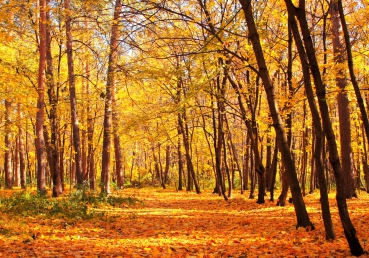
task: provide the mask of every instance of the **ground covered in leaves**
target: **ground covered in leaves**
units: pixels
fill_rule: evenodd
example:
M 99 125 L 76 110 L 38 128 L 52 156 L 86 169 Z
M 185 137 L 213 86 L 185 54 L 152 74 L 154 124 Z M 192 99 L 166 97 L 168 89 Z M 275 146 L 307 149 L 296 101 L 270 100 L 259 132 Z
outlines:
M 306 196 L 305 200 L 311 220 L 316 225 L 316 230 L 309 232 L 295 228 L 296 222 L 292 203 L 285 207 L 276 207 L 275 203 L 267 201 L 264 205 L 255 204 L 255 200 L 248 199 L 248 194 L 242 195 L 237 193 L 227 202 L 218 196 L 206 191 L 199 195 L 189 192 L 177 192 L 173 190 L 145 189 L 126 189 L 109 198 L 95 200 L 88 196 L 70 196 L 52 200 L 51 198 L 35 198 L 28 193 L 20 192 L 11 202 L 7 199 L 11 192 L 0 191 L 0 257 L 229 257 L 349 257 L 350 253 L 341 228 L 333 194 L 331 196 L 332 215 L 338 240 L 331 242 L 326 241 L 320 210 L 319 197 L 318 193 Z M 350 214 L 363 247 L 367 250 L 366 245 L 369 238 L 369 195 L 362 192 L 359 199 L 348 200 Z

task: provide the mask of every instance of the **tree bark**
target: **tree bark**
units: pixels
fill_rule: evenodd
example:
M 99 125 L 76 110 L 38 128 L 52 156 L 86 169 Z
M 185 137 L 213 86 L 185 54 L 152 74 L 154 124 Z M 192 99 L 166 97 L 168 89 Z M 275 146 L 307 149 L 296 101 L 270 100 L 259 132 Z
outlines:
M 120 0 L 116 0 L 112 27 L 111 30 L 110 48 L 108 70 L 106 87 L 105 100 L 104 127 L 102 158 L 101 186 L 101 193 L 110 194 L 110 174 L 111 160 L 110 156 L 111 148 L 112 118 L 113 108 L 113 92 L 115 88 L 115 76 L 117 61 L 117 50 L 119 42 L 118 41 L 119 36 L 118 33 L 119 17 L 122 5 Z
M 295 165 L 292 158 L 292 154 L 287 141 L 287 137 L 277 105 L 275 97 L 275 90 L 272 82 L 270 78 L 259 37 L 254 20 L 252 11 L 251 0 L 240 0 L 244 12 L 249 34 L 249 38 L 252 44 L 255 56 L 257 60 L 260 76 L 264 85 L 265 90 L 267 97 L 270 112 L 274 125 L 279 143 L 280 151 L 282 155 L 282 159 L 288 176 L 288 179 L 291 190 L 297 221 L 297 227 L 304 227 L 309 230 L 314 229 L 314 226 L 310 220 L 302 196 L 301 191 L 297 177 Z
M 76 167 L 76 175 L 77 183 L 78 187 L 81 187 L 84 181 L 82 167 L 82 156 L 81 152 L 80 139 L 77 104 L 76 95 L 75 79 L 74 68 L 73 51 L 72 42 L 73 42 L 71 30 L 71 17 L 69 5 L 69 0 L 64 0 L 64 7 L 67 14 L 65 23 L 66 31 L 66 47 L 68 63 L 68 73 L 70 101 L 71 112 L 71 116 L 73 135 L 73 142 L 75 157 L 74 156 Z
M 19 119 L 18 128 L 18 143 L 19 157 L 20 177 L 20 184 L 22 189 L 26 189 L 26 169 L 25 152 L 25 148 L 23 140 L 24 134 L 24 132 L 22 126 L 22 120 L 21 105 L 19 102 L 18 107 L 18 115 Z
M 35 128 L 36 132 L 36 137 L 35 141 L 36 145 L 37 161 L 37 189 L 40 193 L 45 194 L 46 192 L 46 180 L 45 149 L 45 145 L 43 132 L 44 112 L 45 105 L 44 101 L 45 87 L 45 79 L 46 57 L 46 10 L 47 6 L 46 4 L 46 0 L 40 0 L 39 3 L 40 12 L 39 27 L 39 59 L 38 82 L 38 93 L 37 106 L 38 110 L 36 116 L 36 124 Z
M 357 99 L 357 103 L 359 107 L 362 118 L 363 125 L 364 127 L 367 140 L 367 143 L 369 143 L 369 122 L 367 113 L 365 108 L 364 103 L 357 80 L 355 75 L 353 59 L 351 49 L 350 38 L 344 13 L 343 11 L 342 0 L 336 0 L 337 2 L 340 19 L 344 36 L 345 43 L 347 56 L 347 61 L 351 80 L 355 93 Z
M 345 194 L 347 198 L 357 197 L 355 190 L 356 190 L 355 181 L 355 175 L 353 167 L 351 139 L 350 109 L 348 95 L 346 87 L 347 85 L 347 81 L 345 71 L 342 67 L 345 61 L 344 47 L 341 41 L 340 32 L 341 30 L 339 13 L 337 0 L 335 1 L 331 1 L 330 5 L 331 15 L 331 22 L 332 42 L 335 65 L 337 66 L 334 73 L 335 75 L 336 85 L 340 90 L 337 97 L 338 112 L 339 118 L 340 146 L 342 170 L 345 183 Z
M 90 98 L 88 98 L 86 111 L 87 109 L 87 129 L 88 153 L 87 157 L 88 171 L 89 185 L 91 190 L 95 190 L 96 188 L 96 179 L 94 151 L 93 141 L 94 127 L 94 119 L 91 113 L 92 112 L 91 107 L 91 102 Z M 86 89 L 86 93 L 88 97 L 90 94 L 90 82 L 89 84 L 90 74 L 89 62 L 87 59 L 86 68 L 87 84 Z
M 13 185 L 12 166 L 12 155 L 11 148 L 12 150 L 11 137 L 11 121 L 10 116 L 11 110 L 11 101 L 7 99 L 5 99 L 5 145 L 4 164 L 5 184 L 5 188 L 8 189 L 12 189 Z
M 57 111 L 58 105 L 58 99 L 57 88 L 54 81 L 54 73 L 53 60 L 51 50 L 51 40 L 50 23 L 51 23 L 49 11 L 47 11 L 46 14 L 47 23 L 46 26 L 46 65 L 47 63 L 46 72 L 46 83 L 48 90 L 48 95 L 50 106 L 49 118 L 50 122 L 51 132 L 51 136 L 50 143 L 48 147 L 49 151 L 49 165 L 52 177 L 53 183 L 53 189 L 52 196 L 57 197 L 61 195 L 63 191 L 60 172 L 60 164 L 59 157 L 60 159 L 59 146 L 59 120 Z M 49 3 L 49 0 L 46 1 Z
M 289 15 L 291 17 L 297 16 L 299 22 L 307 56 L 308 57 L 310 70 L 313 76 L 316 89 L 316 94 L 318 98 L 318 102 L 322 119 L 324 132 L 327 139 L 329 151 L 329 159 L 333 169 L 336 181 L 336 197 L 339 213 L 346 238 L 350 247 L 351 253 L 356 256 L 360 256 L 364 251 L 357 237 L 355 229 L 350 219 L 345 196 L 344 181 L 334 133 L 330 118 L 328 106 L 326 100 L 326 93 L 320 72 L 316 56 L 307 21 L 305 10 L 305 0 L 300 0 L 298 9 L 294 6 L 291 0 L 285 0 Z M 294 36 L 296 42 L 299 38 L 301 40 L 300 36 L 297 37 L 297 32 Z
M 323 160 L 322 162 L 323 143 L 324 135 L 317 107 L 316 106 L 312 87 L 310 79 L 310 75 L 307 57 L 301 40 L 296 21 L 293 15 L 289 14 L 289 21 L 301 61 L 303 74 L 304 78 L 305 90 L 312 115 L 315 137 L 314 159 L 320 187 L 319 186 L 320 191 L 321 199 L 322 214 L 326 232 L 326 240 L 331 239 L 332 240 L 336 238 L 334 230 L 330 212 L 327 188 L 325 180 L 324 171 Z

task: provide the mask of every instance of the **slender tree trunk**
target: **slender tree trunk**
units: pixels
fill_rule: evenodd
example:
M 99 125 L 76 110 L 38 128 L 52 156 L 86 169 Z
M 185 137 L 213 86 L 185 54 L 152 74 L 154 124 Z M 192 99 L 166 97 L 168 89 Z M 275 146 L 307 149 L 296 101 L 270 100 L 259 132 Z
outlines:
M 260 76 L 263 82 L 268 102 L 270 112 L 274 125 L 279 143 L 282 158 L 288 177 L 288 179 L 291 190 L 297 221 L 297 227 L 304 227 L 309 230 L 314 229 L 314 225 L 310 221 L 302 196 L 301 191 L 297 177 L 296 170 L 291 151 L 288 145 L 287 137 L 275 98 L 275 90 L 272 82 L 270 78 L 259 37 L 254 20 L 252 11 L 251 0 L 240 0 L 241 5 L 244 12 L 249 34 L 249 38 L 252 44 L 256 59 L 258 64 Z
M 168 184 L 168 180 L 170 164 L 171 158 L 170 160 L 171 155 L 170 150 L 170 145 L 167 145 L 166 148 L 165 168 L 164 175 L 164 184 Z
M 275 139 L 275 145 L 274 150 L 272 163 L 271 168 L 272 178 L 271 176 L 270 193 L 270 201 L 274 202 L 274 191 L 276 179 L 277 170 L 278 158 L 278 141 L 279 140 Z
M 326 100 L 326 91 L 322 79 L 316 57 L 314 48 L 309 29 L 305 11 L 305 0 L 299 0 L 299 8 L 296 8 L 293 4 L 291 0 L 285 0 L 289 15 L 291 17 L 297 16 L 300 25 L 307 56 L 309 61 L 309 66 L 313 77 L 319 104 L 321 116 L 323 123 L 324 132 L 328 142 L 329 152 L 329 159 L 333 169 L 336 181 L 336 197 L 339 213 L 346 238 L 350 247 L 351 253 L 356 256 L 363 255 L 364 251 L 357 237 L 356 232 L 349 215 L 345 195 L 344 180 L 339 157 L 334 133 L 330 118 L 328 106 Z M 295 41 L 300 40 L 300 36 L 296 37 L 298 33 L 294 34 Z
M 59 146 L 59 120 L 57 112 L 58 104 L 58 96 L 56 86 L 54 80 L 54 73 L 53 60 L 51 50 L 50 14 L 47 10 L 46 16 L 47 21 L 46 30 L 46 65 L 47 63 L 46 72 L 46 81 L 48 92 L 49 102 L 51 106 L 49 116 L 51 131 L 51 136 L 50 143 L 48 147 L 49 165 L 52 177 L 53 183 L 53 189 L 52 196 L 57 197 L 61 195 L 63 190 L 61 179 L 60 170 L 60 164 L 59 157 L 60 159 Z M 46 1 L 49 3 L 49 0 Z
M 115 133 L 114 136 L 114 141 L 115 159 L 115 164 L 117 181 L 117 185 L 118 189 L 123 189 L 124 187 L 124 177 L 123 172 L 122 157 L 123 159 L 122 149 L 120 143 L 120 139 L 118 133 Z
M 271 182 L 272 174 L 272 146 L 271 139 L 270 135 L 267 135 L 267 142 L 266 159 L 266 167 L 265 165 L 266 173 L 266 190 L 268 190 L 270 191 Z
M 220 150 L 218 146 L 220 145 L 219 140 L 219 133 L 217 127 L 217 121 L 215 113 L 215 109 L 213 97 L 213 93 L 211 96 L 212 116 L 212 123 L 214 135 L 213 140 L 214 149 L 215 153 L 215 173 L 216 185 L 214 189 L 214 193 L 217 193 L 219 196 L 222 195 L 226 201 L 228 198 L 225 194 L 225 190 L 223 187 L 223 176 L 221 172 L 221 154 L 219 150 Z
M 60 175 L 62 186 L 63 192 L 65 189 L 65 182 L 64 178 L 65 174 L 65 166 L 64 157 L 65 147 L 64 149 L 65 144 L 65 140 L 66 136 L 65 131 L 63 134 L 63 138 L 61 138 L 61 134 L 60 133 L 59 142 L 59 147 L 60 145 L 59 152 L 59 161 Z
M 244 192 L 243 186 L 243 182 L 242 171 L 239 163 L 237 150 L 233 141 L 231 131 L 230 133 L 230 128 L 228 122 L 228 118 L 226 121 L 228 132 L 228 141 L 230 146 L 229 148 L 232 154 L 233 158 L 233 162 L 234 162 L 239 173 L 240 186 L 241 190 L 241 194 L 245 193 Z
M 309 193 L 312 194 L 314 192 L 315 188 L 315 176 L 316 172 L 315 165 L 315 161 L 313 158 L 311 161 L 310 184 L 310 188 Z M 314 150 L 316 145 L 315 129 L 313 127 L 312 136 L 312 150 Z M 324 173 L 324 168 L 323 170 L 323 175 Z
M 364 178 L 366 186 L 366 190 L 368 194 L 369 192 L 369 171 L 368 160 L 367 143 L 366 145 L 367 139 L 366 141 L 365 136 L 364 127 L 363 130 L 363 148 L 364 152 L 362 157 L 362 161 L 364 174 Z
M 22 126 L 22 120 L 21 105 L 22 104 L 18 103 L 18 120 L 19 118 L 18 127 L 18 142 L 19 158 L 20 178 L 20 184 L 22 189 L 26 189 L 26 169 L 25 152 L 25 148 L 23 140 L 24 134 Z
M 181 144 L 180 129 L 178 129 L 178 144 L 177 148 L 178 164 L 178 178 L 179 176 L 178 183 L 178 190 L 183 190 L 183 164 L 182 157 Z
M 161 155 L 161 145 L 162 144 L 158 143 L 158 162 L 159 174 L 159 178 L 161 185 L 164 188 L 162 189 L 166 189 L 164 177 L 162 162 Z
M 369 143 L 369 122 L 367 113 L 364 104 L 363 98 L 360 92 L 360 89 L 355 75 L 354 68 L 354 64 L 351 49 L 350 38 L 344 13 L 343 11 L 342 0 L 335 0 L 334 3 L 336 3 L 337 2 L 340 19 L 344 36 L 347 56 L 347 61 L 351 80 L 355 93 L 357 99 L 357 103 L 359 107 L 360 111 L 362 117 L 363 125 L 364 126 L 367 139 L 367 143 Z
M 323 131 L 317 107 L 315 101 L 312 87 L 310 79 L 310 75 L 307 57 L 302 43 L 296 22 L 295 18 L 289 13 L 289 22 L 291 26 L 295 41 L 299 54 L 302 66 L 303 75 L 304 75 L 305 90 L 312 115 L 315 137 L 314 159 L 320 187 L 319 186 L 320 191 L 321 199 L 322 214 L 326 232 L 326 240 L 331 239 L 332 240 L 336 238 L 331 217 L 327 190 L 324 173 L 324 168 L 322 159 L 322 155 L 324 143 L 323 140 L 324 138 Z
M 19 135 L 18 135 L 15 140 L 14 154 L 13 163 L 13 186 L 18 187 L 20 186 L 20 178 L 19 161 Z
M 306 196 L 306 182 L 307 166 L 308 166 L 307 162 L 308 156 L 307 158 L 308 153 L 306 149 L 307 149 L 308 141 L 308 129 L 305 123 L 306 119 L 306 101 L 304 101 L 303 106 L 303 113 L 304 117 L 303 124 L 303 129 L 302 146 L 302 150 L 304 150 L 302 154 L 302 160 L 301 165 L 302 163 L 301 174 L 301 184 L 302 192 L 303 196 Z
M 196 193 L 199 194 L 201 193 L 200 188 L 197 181 L 193 164 L 190 153 L 189 141 L 188 136 L 187 130 L 184 128 L 186 121 L 185 117 L 183 117 L 184 121 L 180 120 L 180 125 L 182 133 L 183 139 L 183 143 L 185 148 L 185 152 L 187 164 L 187 168 L 189 172 L 188 181 L 190 181 L 190 180 L 194 183 L 195 187 Z M 188 186 L 187 189 L 188 190 L 190 190 Z M 189 186 L 190 184 L 187 185 Z M 191 176 L 191 180 L 190 178 Z
M 82 159 L 79 128 L 78 119 L 78 115 L 76 95 L 75 78 L 74 70 L 73 51 L 72 42 L 73 42 L 71 30 L 71 15 L 69 14 L 70 10 L 69 5 L 69 0 L 64 0 L 64 7 L 66 11 L 67 15 L 65 23 L 66 31 L 66 47 L 68 63 L 68 73 L 70 101 L 71 111 L 71 115 L 73 134 L 73 143 L 75 156 L 74 158 L 76 166 L 76 176 L 78 188 L 82 185 L 84 180 L 83 176 L 82 163 Z
M 10 116 L 11 110 L 11 101 L 7 99 L 5 101 L 5 149 L 4 160 L 5 188 L 8 189 L 12 189 L 13 185 L 12 168 L 12 155 L 11 148 L 12 150 L 11 139 L 11 121 Z
M 46 57 L 46 10 L 47 6 L 46 4 L 46 0 L 39 0 L 40 15 L 39 28 L 39 34 L 40 38 L 39 43 L 39 59 L 38 82 L 38 93 L 37 106 L 38 110 L 36 116 L 36 124 L 35 128 L 36 132 L 36 136 L 35 143 L 36 141 L 37 164 L 37 190 L 42 194 L 46 193 L 46 175 L 45 152 L 45 145 L 43 131 L 44 113 L 45 105 L 44 101 L 45 87 L 45 79 Z
M 244 190 L 248 190 L 249 182 L 249 175 L 250 175 L 249 171 L 250 157 L 250 148 L 248 147 L 249 145 L 250 140 L 249 133 L 251 132 L 248 132 L 246 138 L 246 149 L 243 160 L 244 160 L 243 166 L 243 170 L 244 186 Z
M 88 98 L 87 105 L 87 130 L 88 152 L 88 157 L 87 155 L 88 163 L 88 169 L 89 185 L 91 190 L 96 190 L 96 179 L 94 151 L 93 141 L 94 127 L 94 118 L 92 117 L 91 102 L 90 98 Z M 90 82 L 89 84 L 90 74 L 89 62 L 87 59 L 86 68 L 87 83 L 86 90 L 86 95 L 88 96 L 91 94 L 90 89 Z
M 357 197 L 355 190 L 356 189 L 355 182 L 355 175 L 353 167 L 351 139 L 350 109 L 348 95 L 346 87 L 347 85 L 347 81 L 345 71 L 342 67 L 345 61 L 344 47 L 341 41 L 340 32 L 340 20 L 337 0 L 330 2 L 331 18 L 332 43 L 333 47 L 334 59 L 337 67 L 335 73 L 336 85 L 340 90 L 337 97 L 337 101 L 339 118 L 340 144 L 342 170 L 345 183 L 345 194 L 347 198 Z
M 113 92 L 115 88 L 115 76 L 117 61 L 118 40 L 119 17 L 122 5 L 120 0 L 116 0 L 112 27 L 111 31 L 110 48 L 108 70 L 106 87 L 105 102 L 104 125 L 104 129 L 102 161 L 101 184 L 101 193 L 110 194 L 110 180 L 111 160 L 110 156 L 111 148 L 112 118 Z
M 255 163 L 251 163 L 251 184 L 250 199 L 254 199 L 255 179 L 255 175 L 256 172 L 259 178 L 259 190 L 257 203 L 261 204 L 266 202 L 265 201 L 266 176 L 265 168 L 262 163 L 262 159 L 259 151 L 258 144 L 258 136 L 256 119 L 256 115 L 255 111 L 257 106 L 257 100 L 253 108 L 250 100 L 249 103 L 249 109 L 252 114 L 252 118 L 251 123 L 246 117 L 246 110 L 241 97 L 242 96 L 241 92 L 242 88 L 241 84 L 236 84 L 230 76 L 227 77 L 232 87 L 235 91 L 237 95 L 239 105 L 241 112 L 242 118 L 246 125 L 248 132 L 249 141 L 251 144 L 251 149 L 254 155 L 253 158 L 251 152 L 249 153 L 250 157 L 250 160 Z M 256 100 L 258 97 L 258 92 L 256 95 Z M 254 168 L 255 168 L 255 173 L 254 173 Z

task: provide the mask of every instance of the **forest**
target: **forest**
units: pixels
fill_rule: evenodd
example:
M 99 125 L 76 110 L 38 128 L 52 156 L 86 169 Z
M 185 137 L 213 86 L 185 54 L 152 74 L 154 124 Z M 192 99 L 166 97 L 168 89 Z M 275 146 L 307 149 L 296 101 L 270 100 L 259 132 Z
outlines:
M 343 236 L 352 256 L 365 255 L 365 240 L 359 238 L 352 213 L 359 208 L 350 202 L 366 200 L 369 192 L 369 131 L 368 108 L 369 104 L 368 37 L 369 2 L 361 0 L 259 0 L 163 0 L 122 1 L 30 0 L 21 1 L 8 0 L 0 2 L 0 96 L 3 101 L 0 112 L 2 137 L 0 141 L 0 212 L 12 206 L 11 201 L 29 199 L 27 191 L 34 190 L 39 198 L 50 203 L 45 208 L 63 205 L 52 200 L 79 193 L 83 201 L 91 197 L 116 205 L 120 200 L 119 194 L 156 191 L 199 195 L 213 194 L 218 200 L 231 205 L 243 200 L 256 209 L 266 207 L 277 209 L 294 208 L 289 214 L 295 219 L 296 232 L 324 230 L 323 239 L 333 242 Z M 317 228 L 317 215 L 312 215 L 307 205 L 313 197 L 319 200 L 316 204 L 322 224 Z M 164 250 L 147 247 L 153 255 Z M 9 231 L 0 225 L 0 236 Z M 335 231 L 337 227 L 343 230 L 339 237 Z M 177 248 L 164 249 L 173 254 Z M 139 199 L 132 201 L 137 207 Z M 248 257 L 239 252 L 238 257 Z

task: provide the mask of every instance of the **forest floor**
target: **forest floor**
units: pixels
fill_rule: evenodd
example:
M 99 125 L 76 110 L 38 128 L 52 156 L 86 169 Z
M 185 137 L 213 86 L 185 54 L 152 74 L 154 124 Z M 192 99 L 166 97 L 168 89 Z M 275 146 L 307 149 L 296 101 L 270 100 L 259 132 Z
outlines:
M 261 205 L 255 204 L 256 200 L 248 200 L 248 192 L 241 196 L 237 190 L 228 202 L 207 190 L 199 195 L 192 192 L 177 192 L 173 190 L 152 189 L 124 189 L 119 195 L 139 200 L 128 204 L 100 207 L 101 216 L 93 216 L 88 219 L 66 218 L 61 215 L 50 216 L 43 214 L 36 215 L 0 213 L 0 257 L 200 257 L 350 257 L 350 252 L 340 222 L 334 199 L 334 193 L 330 194 L 332 216 L 338 240 L 331 242 L 326 241 L 319 200 L 318 192 L 305 197 L 306 204 L 311 221 L 315 224 L 316 230 L 308 232 L 302 228 L 295 229 L 296 222 L 293 205 L 288 203 L 287 207 L 278 207 L 271 201 Z M 369 235 L 369 195 L 361 191 L 359 199 L 348 200 L 350 215 L 362 245 L 365 249 Z M 7 194 L 2 189 L 0 197 Z

